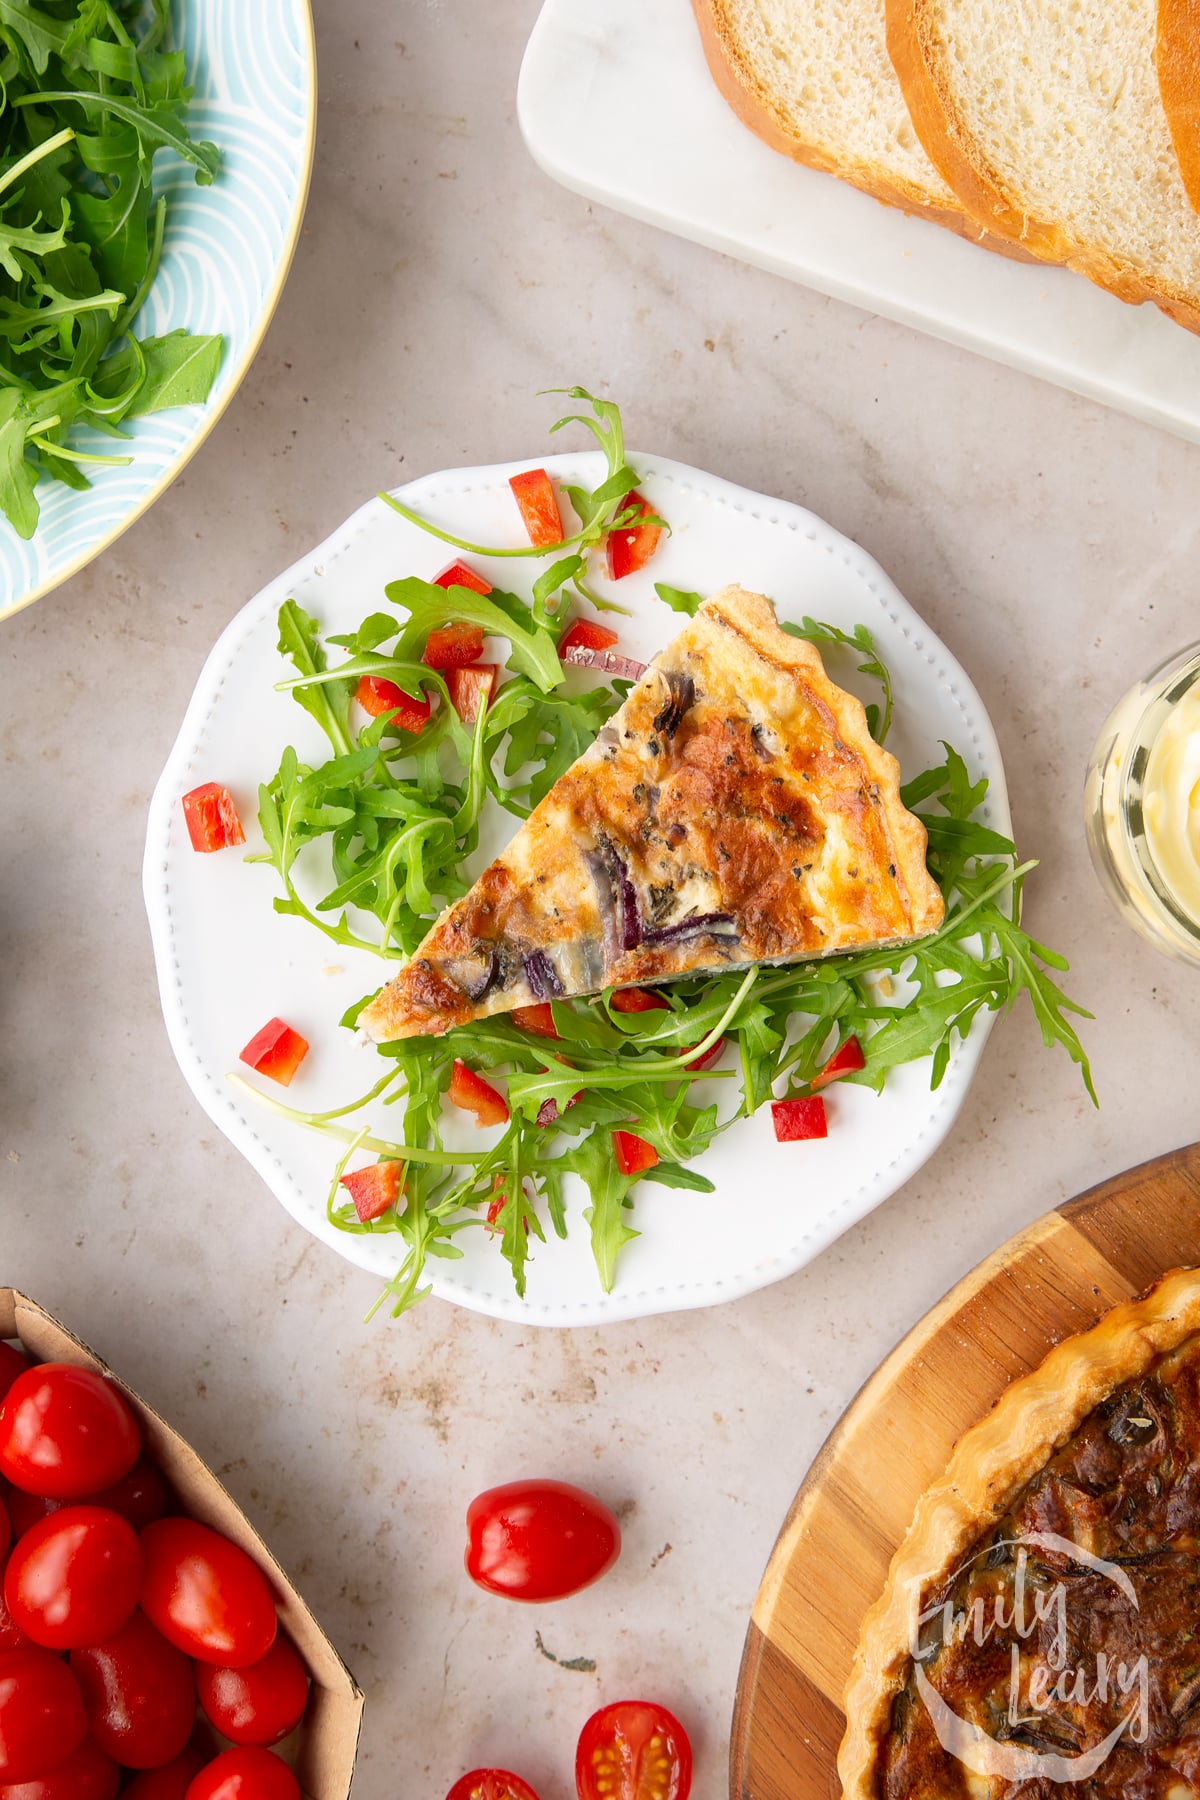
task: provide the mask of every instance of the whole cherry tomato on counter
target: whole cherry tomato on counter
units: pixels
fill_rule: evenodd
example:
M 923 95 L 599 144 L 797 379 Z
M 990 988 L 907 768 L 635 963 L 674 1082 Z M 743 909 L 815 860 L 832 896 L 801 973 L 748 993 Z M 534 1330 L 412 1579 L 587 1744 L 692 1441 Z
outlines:
M 113 1384 L 91 1371 L 68 1364 L 44 1363 L 19 1373 L 0 1406 L 0 1470 L 17 1489 L 61 1499 L 83 1498 L 120 1480 L 132 1468 L 140 1448 L 140 1432 L 131 1410 Z
M 519 1777 L 507 1771 L 496 1769 L 480 1769 L 461 1776 L 447 1795 L 446 1800 L 538 1800 L 538 1796 L 530 1786 Z
M 138 1774 L 122 1794 L 122 1800 L 186 1800 L 187 1791 L 192 1781 L 210 1759 L 198 1748 L 190 1747 L 178 1757 L 158 1768 Z
M 197 1660 L 221 1667 L 238 1667 L 260 1660 L 270 1648 L 277 1632 L 274 1599 L 265 1577 L 247 1554 L 220 1533 L 192 1519 L 165 1518 L 150 1524 L 140 1535 L 144 1566 L 141 1605 L 153 1623 L 172 1644 Z
M 569 1596 L 600 1578 L 618 1560 L 621 1544 L 620 1526 L 613 1512 L 584 1490 L 556 1480 L 532 1479 L 502 1485 L 478 1495 L 467 1509 L 468 1543 L 464 1563 L 471 1578 L 487 1591 L 523 1602 L 544 1602 Z
M 100 1750 L 91 1739 L 85 1739 L 82 1745 L 47 1774 L 29 1781 L 0 1785 L 0 1800 L 115 1800 L 120 1782 L 120 1771 L 117 1764 Z
M 46 1649 L 32 1647 L 0 1656 L 0 1782 L 19 1783 L 47 1774 L 81 1745 L 87 1733 L 84 1705 L 77 1682 L 65 1664 Z
M 266 1747 L 276 1744 L 298 1725 L 307 1703 L 308 1679 L 304 1665 L 290 1641 L 279 1632 L 268 1654 L 257 1662 L 235 1669 L 198 1665 L 196 1672 L 197 1692 L 201 1708 L 216 1729 L 236 1744 Z
M 4 1581 L 5 1602 L 12 1619 L 34 1642 L 56 1651 L 102 1642 L 125 1624 L 137 1604 L 143 1563 L 137 1537 L 129 1523 L 115 1512 L 95 1506 L 69 1506 L 38 1521 L 17 1542 L 8 1561 Z
M 204 1767 L 186 1790 L 186 1800 L 300 1800 L 300 1788 L 294 1773 L 277 1755 L 267 1749 L 239 1747 L 222 1753 Z
M 82 1693 L 89 1729 L 101 1748 L 127 1768 L 152 1769 L 182 1754 L 195 1725 L 195 1690 L 191 1664 L 187 1657 L 165 1640 L 141 1611 L 135 1611 L 126 1624 L 101 1644 L 71 1651 L 70 1666 Z
M 688 1738 L 680 1722 L 660 1704 L 642 1701 L 621 1701 L 602 1708 L 587 1721 L 579 1739 L 576 1756 L 576 1783 L 578 1800 L 686 1800 L 691 1788 L 692 1754 Z

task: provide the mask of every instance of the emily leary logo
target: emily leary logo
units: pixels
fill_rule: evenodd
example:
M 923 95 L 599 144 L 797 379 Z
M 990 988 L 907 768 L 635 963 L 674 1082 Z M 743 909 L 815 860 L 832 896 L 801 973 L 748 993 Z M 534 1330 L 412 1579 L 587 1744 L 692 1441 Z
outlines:
M 1010 1552 L 1004 1587 L 972 1596 L 964 1609 L 949 1600 L 919 1611 L 919 1594 L 914 1594 L 911 1644 L 916 1688 L 944 1750 L 973 1772 L 1015 1783 L 1039 1778 L 1058 1783 L 1085 1781 L 1095 1774 L 1123 1736 L 1143 1744 L 1149 1731 L 1149 1672 L 1146 1654 L 1115 1662 L 1102 1649 L 1088 1662 L 1069 1664 L 1071 1605 L 1081 1605 L 1070 1579 L 1047 1584 L 1045 1556 L 1050 1554 L 1111 1583 L 1136 1612 L 1138 1600 L 1126 1570 L 1053 1533 L 1032 1532 L 988 1547 L 959 1568 L 951 1583 L 951 1591 L 972 1566 L 1000 1550 Z M 1010 1648 L 1006 1712 L 990 1734 L 982 1725 L 958 1716 L 929 1679 L 923 1666 L 940 1650 L 969 1640 L 980 1647 L 1007 1640 Z M 1092 1706 L 1106 1710 L 1129 1699 L 1129 1706 L 1101 1741 L 1074 1754 L 1038 1748 L 1039 1728 L 1057 1706 Z M 1036 1581 L 1027 1574 L 1031 1551 L 1038 1566 Z

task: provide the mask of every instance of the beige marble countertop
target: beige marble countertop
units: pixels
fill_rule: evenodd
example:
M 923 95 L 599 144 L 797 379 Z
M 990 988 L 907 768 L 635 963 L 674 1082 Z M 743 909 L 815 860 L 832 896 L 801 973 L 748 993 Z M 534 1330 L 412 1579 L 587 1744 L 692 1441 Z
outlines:
M 1089 869 L 1079 802 L 1085 756 L 1108 707 L 1134 675 L 1196 636 L 1200 448 L 576 199 L 531 165 L 514 122 L 516 72 L 538 0 L 440 0 L 315 0 L 322 97 L 308 224 L 276 319 L 245 385 L 193 463 L 154 509 L 85 572 L 0 629 L 0 940 L 1 1278 L 41 1299 L 109 1358 L 216 1466 L 292 1570 L 368 1692 L 358 1800 L 439 1800 L 462 1769 L 490 1760 L 521 1769 L 545 1800 L 569 1800 L 575 1732 L 595 1704 L 636 1691 L 659 1696 L 686 1719 L 698 1748 L 697 1800 L 723 1794 L 730 1710 L 748 1609 L 779 1524 L 815 1450 L 865 1375 L 942 1291 L 1015 1229 L 1096 1179 L 1195 1137 L 1200 984 L 1119 925 Z M 620 398 L 634 442 L 810 507 L 872 552 L 974 676 L 1004 747 L 1020 847 L 1042 861 L 1027 890 L 1030 928 L 1072 956 L 1071 990 L 1098 1015 L 1086 1032 L 1103 1108 L 1094 1113 L 1066 1057 L 1044 1051 L 1028 1010 L 999 1021 L 956 1129 L 905 1189 L 797 1277 L 723 1308 L 575 1332 L 528 1332 L 430 1302 L 401 1324 L 361 1324 L 376 1284 L 304 1236 L 197 1108 L 173 1063 L 160 1016 L 138 878 L 147 801 L 208 647 L 242 602 L 378 488 L 429 469 L 541 453 L 548 414 L 537 389 L 575 379 Z M 536 1615 L 477 1594 L 461 1573 L 461 1516 L 470 1495 L 525 1468 L 584 1481 L 619 1508 L 627 1528 L 623 1562 L 600 1588 Z M 567 1671 L 539 1653 L 535 1631 L 556 1656 L 593 1658 L 595 1674 Z

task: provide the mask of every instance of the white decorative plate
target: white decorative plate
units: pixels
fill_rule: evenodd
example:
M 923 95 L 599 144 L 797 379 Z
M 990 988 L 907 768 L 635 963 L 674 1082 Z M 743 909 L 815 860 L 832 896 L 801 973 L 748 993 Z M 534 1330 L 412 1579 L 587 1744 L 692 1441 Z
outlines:
M 890 317 L 1200 441 L 1200 340 L 1149 306 L 1129 307 L 1070 270 L 1015 262 L 982 249 L 929 222 L 886 207 L 843 183 L 771 150 L 743 126 L 716 90 L 705 62 L 688 0 L 546 0 L 527 48 L 518 91 L 518 119 L 532 155 L 551 176 L 588 197 L 876 313 Z
M 180 804 L 183 793 L 210 779 L 229 785 L 246 826 L 248 852 L 261 847 L 255 797 L 290 742 L 304 761 L 324 761 L 329 747 L 315 722 L 273 684 L 291 672 L 277 652 L 277 609 L 291 595 L 329 631 L 346 632 L 383 603 L 384 583 L 403 575 L 431 576 L 448 560 L 448 549 L 374 498 L 325 543 L 265 588 L 231 623 L 211 653 L 152 801 L 144 868 L 144 889 L 168 1034 L 184 1075 L 209 1116 L 251 1162 L 294 1218 L 342 1255 L 387 1278 L 403 1254 L 399 1236 L 348 1236 L 327 1224 L 324 1204 L 338 1150 L 326 1139 L 247 1100 L 225 1080 L 244 1044 L 270 1016 L 285 1017 L 313 1046 L 285 1098 L 302 1111 L 327 1110 L 367 1091 L 380 1074 L 378 1054 L 336 1023 L 347 1005 L 377 987 L 395 965 L 335 946 L 304 921 L 274 914 L 275 871 L 231 851 L 201 856 L 190 849 Z M 577 1194 L 570 1205 L 570 1237 L 535 1247 L 526 1300 L 515 1297 L 508 1267 L 483 1232 L 462 1234 L 463 1261 L 430 1263 L 434 1292 L 473 1309 L 526 1323 L 576 1325 L 708 1304 L 750 1292 L 801 1267 L 912 1175 L 939 1144 L 956 1115 L 981 1052 L 990 1014 L 954 1052 L 943 1086 L 931 1094 L 924 1063 L 897 1070 L 882 1095 L 847 1087 L 829 1097 L 830 1135 L 824 1142 L 776 1145 L 768 1109 L 728 1131 L 698 1165 L 717 1185 L 712 1196 L 647 1186 L 637 1193 L 633 1222 L 642 1235 L 622 1252 L 613 1293 L 599 1288 Z M 654 580 L 708 592 L 735 581 L 773 596 L 783 617 L 811 615 L 847 628 L 865 622 L 894 673 L 897 715 L 889 745 L 909 772 L 940 760 L 939 739 L 949 740 L 990 783 L 987 822 L 1007 834 L 1010 820 L 1000 753 L 982 703 L 966 675 L 867 554 L 810 513 L 668 461 L 631 456 L 643 493 L 673 527 L 647 571 L 611 587 L 600 574 L 596 584 L 634 611 L 618 623 L 624 649 L 648 658 L 682 623 L 654 595 Z M 397 490 L 412 508 L 456 535 L 498 544 L 518 541 L 507 466 L 439 473 Z M 595 485 L 602 468 L 597 453 L 551 458 L 546 465 L 558 480 Z M 498 585 L 513 566 L 471 558 Z M 499 838 L 480 846 L 479 867 L 511 829 L 503 815 Z
M 315 52 L 309 0 L 172 0 L 174 35 L 196 93 L 188 113 L 193 136 L 216 143 L 223 155 L 222 170 L 211 187 L 196 186 L 191 168 L 164 151 L 155 160 L 155 192 L 168 194 L 167 230 L 160 269 L 133 327 L 141 337 L 183 328 L 200 333 L 221 333 L 226 341 L 222 366 L 207 401 L 129 421 L 127 446 L 83 429 L 70 439 L 75 448 L 133 455 L 128 467 L 95 468 L 86 493 L 44 479 L 37 487 L 42 517 L 33 539 L 25 543 L 0 517 L 0 619 L 30 603 L 73 574 L 140 517 L 175 477 L 215 424 L 251 365 L 278 302 L 300 231 L 312 160 L 316 110 Z

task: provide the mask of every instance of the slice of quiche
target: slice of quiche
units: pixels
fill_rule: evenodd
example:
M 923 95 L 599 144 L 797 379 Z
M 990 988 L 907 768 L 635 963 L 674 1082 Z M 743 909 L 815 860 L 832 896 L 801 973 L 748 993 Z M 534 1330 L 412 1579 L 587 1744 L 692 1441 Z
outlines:
M 360 1024 L 376 1042 L 439 1032 L 471 1020 L 548 999 L 594 994 L 610 986 L 653 983 L 756 963 L 811 960 L 844 950 L 912 941 L 939 927 L 943 900 L 925 865 L 926 832 L 900 800 L 898 764 L 870 737 L 862 704 L 830 681 L 815 647 L 780 630 L 769 600 L 730 586 L 712 597 L 648 667 L 594 743 L 562 776 L 468 893 L 445 911 L 398 975 L 360 1015 Z

